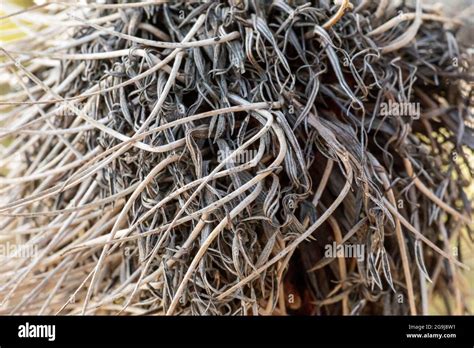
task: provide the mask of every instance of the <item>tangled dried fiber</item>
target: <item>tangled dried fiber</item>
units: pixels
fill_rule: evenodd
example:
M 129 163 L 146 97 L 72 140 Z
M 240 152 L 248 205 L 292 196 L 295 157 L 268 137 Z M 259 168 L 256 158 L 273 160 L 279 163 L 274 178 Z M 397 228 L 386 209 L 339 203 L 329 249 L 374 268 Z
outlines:
M 0 314 L 195 314 L 230 315 L 282 314 L 427 314 L 434 295 L 443 298 L 449 313 L 469 312 L 464 296 L 463 259 L 457 249 L 462 242 L 471 245 L 472 211 L 468 187 L 473 181 L 469 153 L 474 147 L 472 108 L 472 72 L 468 54 L 455 38 L 460 21 L 443 16 L 439 7 L 399 1 L 284 1 L 230 0 L 226 1 L 153 1 L 92 4 L 50 3 L 8 15 L 12 18 L 38 16 L 42 24 L 23 40 L 1 46 L 1 70 L 13 89 L 1 98 L 0 138 L 7 142 L 0 156 L 0 241 L 17 245 L 16 251 L 0 258 Z M 334 257 L 326 253 L 330 246 L 361 246 L 361 257 Z M 18 257 L 23 251 L 34 250 L 28 257 Z

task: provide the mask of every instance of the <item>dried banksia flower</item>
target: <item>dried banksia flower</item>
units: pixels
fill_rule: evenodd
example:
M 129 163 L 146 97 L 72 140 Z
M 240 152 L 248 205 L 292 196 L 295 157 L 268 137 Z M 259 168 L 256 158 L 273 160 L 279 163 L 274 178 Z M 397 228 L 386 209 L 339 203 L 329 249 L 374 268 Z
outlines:
M 122 1 L 99 4 L 48 3 L 7 15 L 17 19 L 38 18 L 26 38 L 0 45 L 2 80 L 9 84 L 10 92 L 1 96 L 0 217 L 1 244 L 13 248 L 0 259 L 0 312 L 4 314 L 204 314 L 227 315 L 288 314 L 334 315 L 339 314 L 427 314 L 433 296 L 443 296 L 451 313 L 467 313 L 462 274 L 467 267 L 454 247 L 472 242 L 472 151 L 474 144 L 472 109 L 472 64 L 466 50 L 455 38 L 462 22 L 444 15 L 438 7 L 385 1 L 286 1 L 230 0 L 226 1 Z

